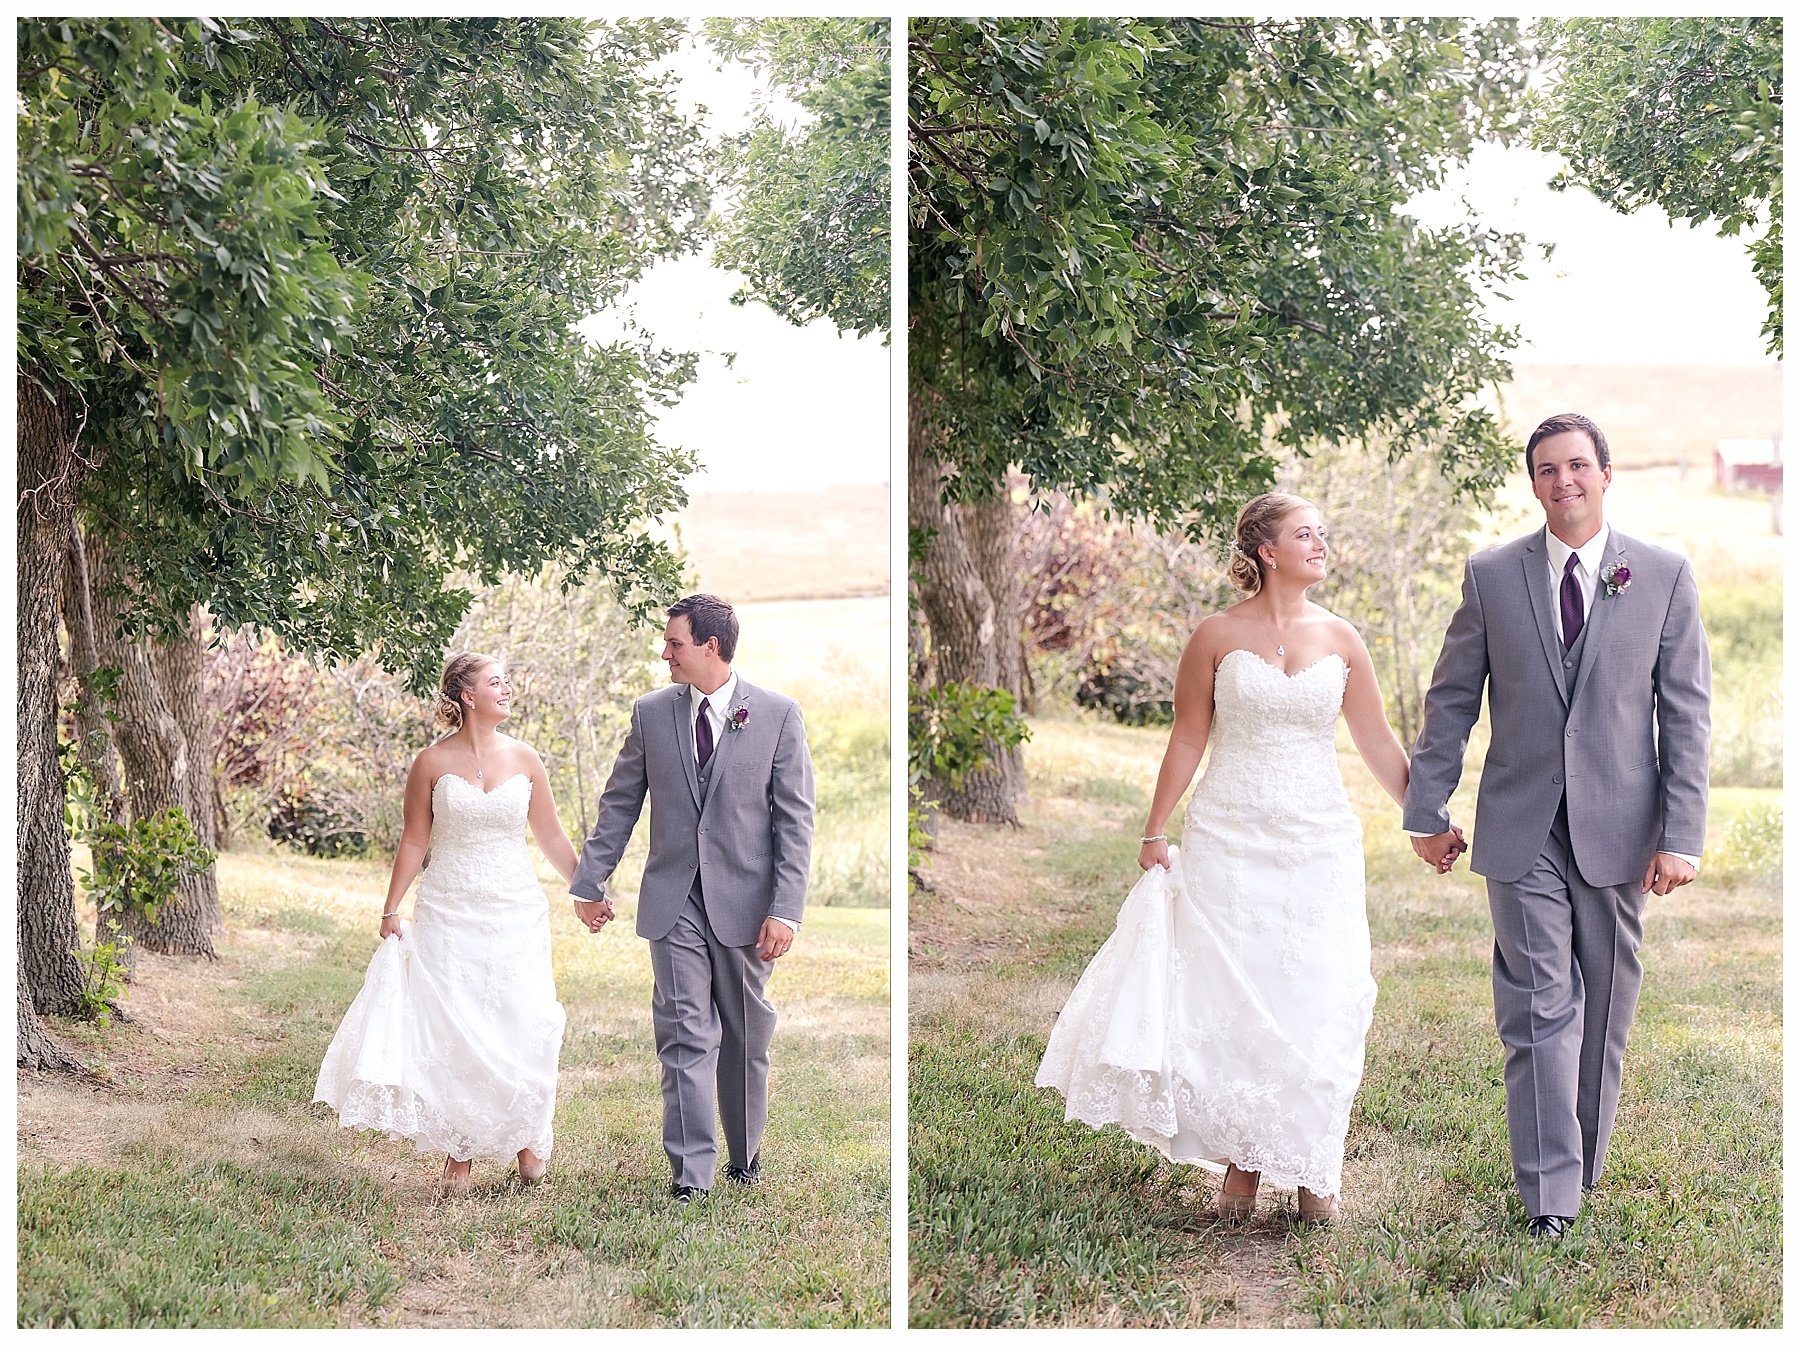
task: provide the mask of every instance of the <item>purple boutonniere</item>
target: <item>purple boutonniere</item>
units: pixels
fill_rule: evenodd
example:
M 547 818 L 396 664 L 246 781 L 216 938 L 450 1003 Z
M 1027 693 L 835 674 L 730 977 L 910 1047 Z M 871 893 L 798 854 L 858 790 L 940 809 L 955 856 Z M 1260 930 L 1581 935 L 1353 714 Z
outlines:
M 1606 596 L 1615 597 L 1625 592 L 1629 587 L 1631 580 L 1631 571 L 1623 563 L 1615 562 L 1601 570 L 1601 578 L 1606 586 Z
M 726 723 L 727 732 L 735 732 L 741 729 L 747 722 L 749 717 L 747 705 L 739 705 L 732 713 Z

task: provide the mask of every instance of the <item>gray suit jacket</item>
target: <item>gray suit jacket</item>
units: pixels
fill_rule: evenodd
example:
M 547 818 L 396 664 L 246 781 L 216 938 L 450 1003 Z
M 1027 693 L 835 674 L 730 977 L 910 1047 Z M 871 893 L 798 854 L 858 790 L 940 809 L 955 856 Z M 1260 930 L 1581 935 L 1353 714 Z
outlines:
M 1500 882 L 1516 882 L 1538 860 L 1566 789 L 1571 844 L 1583 879 L 1599 888 L 1640 880 L 1656 850 L 1694 855 L 1703 852 L 1708 781 L 1710 662 L 1692 573 L 1685 557 L 1611 531 L 1601 570 L 1617 562 L 1630 568 L 1629 587 L 1610 597 L 1601 579 L 1587 620 L 1585 640 L 1571 693 L 1553 612 L 1544 529 L 1531 535 L 1478 553 L 1466 564 L 1461 605 L 1450 622 L 1427 699 L 1405 799 L 1404 826 L 1411 832 L 1439 833 L 1449 826 L 1448 801 L 1460 777 L 1466 745 L 1486 688 L 1493 730 L 1478 797 L 1471 853 L 1472 869 Z
M 676 684 L 641 697 L 634 706 L 630 729 L 599 801 L 597 822 L 584 845 L 569 891 L 586 900 L 599 900 L 628 843 L 647 794 L 651 802 L 649 854 L 639 894 L 636 933 L 645 939 L 662 939 L 673 929 L 698 874 L 708 920 L 721 943 L 738 947 L 756 942 L 764 919 L 772 915 L 798 923 L 803 916 L 813 830 L 813 777 L 800 708 L 794 700 L 740 680 L 726 720 L 742 707 L 748 715 L 741 728 L 723 731 L 714 753 L 710 788 L 703 803 L 696 767 L 688 686 Z

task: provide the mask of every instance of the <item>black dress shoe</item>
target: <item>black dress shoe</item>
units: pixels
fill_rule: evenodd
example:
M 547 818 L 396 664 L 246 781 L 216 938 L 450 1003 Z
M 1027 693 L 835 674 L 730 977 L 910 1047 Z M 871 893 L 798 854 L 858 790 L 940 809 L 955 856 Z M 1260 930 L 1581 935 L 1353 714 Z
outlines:
M 1559 1240 L 1573 1222 L 1573 1217 L 1550 1215 L 1531 1216 L 1527 1224 L 1527 1233 L 1529 1237 Z
M 726 1179 L 735 1185 L 748 1187 L 757 1185 L 760 1181 L 760 1160 L 756 1159 L 746 1168 L 728 1166 L 726 1170 Z
M 670 1195 L 677 1204 L 685 1205 L 705 1200 L 708 1195 L 708 1189 L 692 1186 L 677 1184 L 673 1184 L 670 1189 Z

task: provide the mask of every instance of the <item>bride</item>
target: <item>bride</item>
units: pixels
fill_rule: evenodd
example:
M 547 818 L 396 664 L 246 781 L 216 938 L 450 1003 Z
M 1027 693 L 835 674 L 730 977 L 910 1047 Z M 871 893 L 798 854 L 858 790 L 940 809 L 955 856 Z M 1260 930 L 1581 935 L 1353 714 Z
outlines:
M 1302 1221 L 1329 1221 L 1336 1213 L 1346 1132 L 1376 995 L 1365 909 L 1361 826 L 1347 799 L 1336 760 L 1335 729 L 1340 710 L 1366 766 L 1397 804 L 1404 798 L 1409 760 L 1387 721 L 1370 656 L 1353 626 L 1307 600 L 1307 590 L 1325 578 L 1328 548 L 1319 510 L 1296 496 L 1271 492 L 1248 502 L 1239 515 L 1228 576 L 1249 598 L 1202 621 L 1184 651 L 1177 674 L 1172 727 L 1138 857 L 1145 875 L 1128 894 L 1113 934 L 1089 965 L 1054 1027 L 1036 1082 L 1066 1095 L 1066 1117 L 1098 1127 L 1113 1122 L 1175 1162 L 1198 1164 L 1225 1175 L 1217 1212 L 1235 1220 L 1251 1215 L 1260 1178 L 1297 1191 Z M 1162 826 L 1199 765 L 1210 738 L 1211 758 L 1187 808 L 1180 847 L 1170 847 Z
M 529 1185 L 542 1180 L 550 1154 L 560 1046 L 565 1019 L 553 982 L 547 902 L 524 845 L 527 824 L 552 866 L 567 881 L 577 858 L 556 814 L 544 766 L 534 749 L 497 731 L 510 714 L 511 687 L 498 660 L 466 652 L 450 659 L 441 677 L 437 721 L 452 732 L 420 753 L 411 766 L 405 788 L 403 827 L 380 924 L 381 945 L 325 1056 L 314 1096 L 337 1110 L 341 1126 L 375 1129 L 414 1140 L 421 1150 L 447 1152 L 444 1189 L 467 1192 L 472 1159 L 517 1160 L 520 1178 Z M 424 865 L 429 846 L 430 863 L 418 885 L 412 924 L 400 920 L 400 901 Z M 601 905 L 592 929 L 613 918 L 610 904 Z

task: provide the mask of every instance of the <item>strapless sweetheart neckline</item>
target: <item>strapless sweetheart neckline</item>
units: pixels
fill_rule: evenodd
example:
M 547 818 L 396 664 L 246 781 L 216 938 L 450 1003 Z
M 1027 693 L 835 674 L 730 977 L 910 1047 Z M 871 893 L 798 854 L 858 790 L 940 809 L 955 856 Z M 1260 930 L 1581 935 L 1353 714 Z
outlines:
M 497 793 L 516 779 L 530 779 L 526 772 L 515 772 L 491 790 L 485 789 L 454 772 L 448 772 L 436 779 L 433 784 L 433 791 L 447 780 L 455 779 L 471 789 L 485 796 Z
M 1222 657 L 1215 669 L 1222 668 L 1226 660 L 1234 654 L 1243 654 L 1269 670 L 1278 674 L 1291 681 L 1299 678 L 1333 658 L 1345 663 L 1343 657 L 1335 652 L 1329 652 L 1302 668 L 1291 674 L 1271 663 L 1255 652 L 1246 648 L 1235 648 Z

